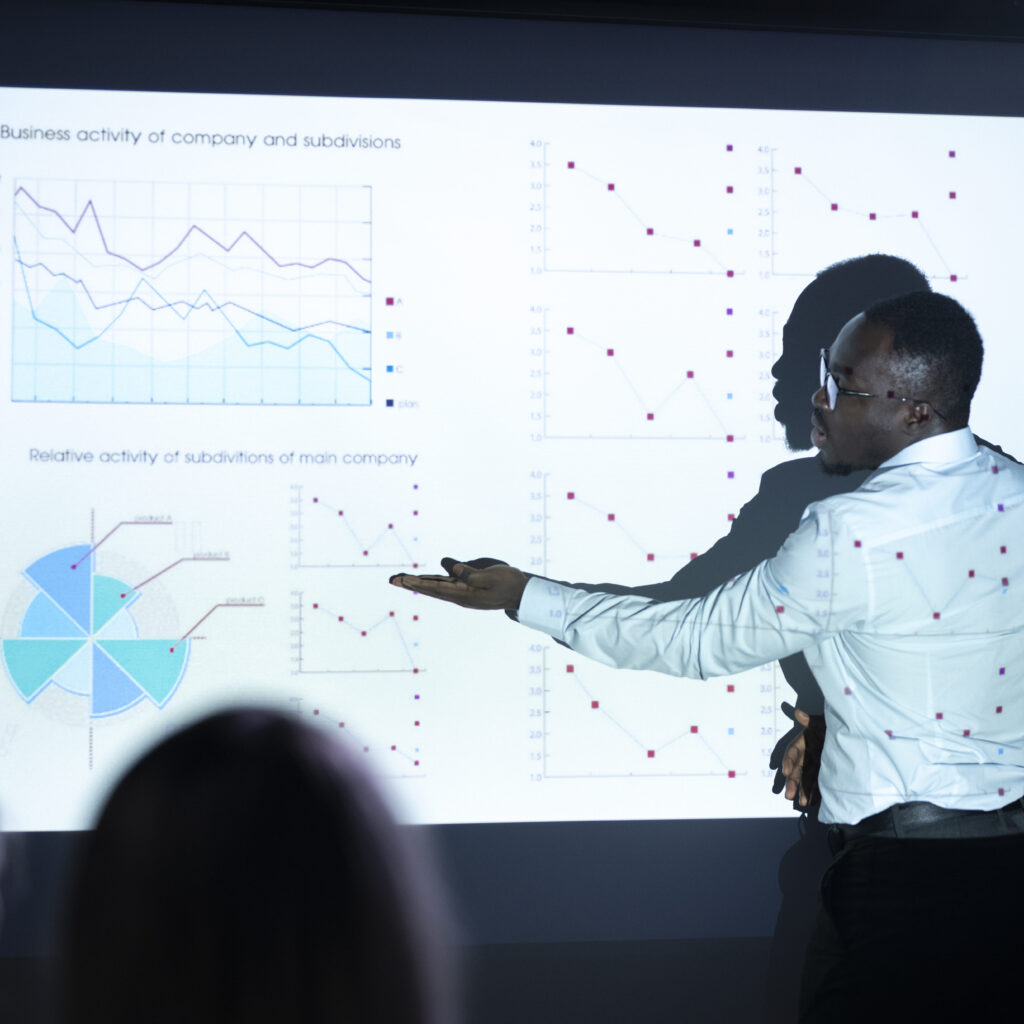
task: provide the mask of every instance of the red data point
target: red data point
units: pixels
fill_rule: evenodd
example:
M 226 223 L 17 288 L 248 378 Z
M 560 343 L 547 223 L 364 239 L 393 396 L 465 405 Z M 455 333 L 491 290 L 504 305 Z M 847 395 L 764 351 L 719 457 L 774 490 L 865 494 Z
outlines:
M 313 715 L 316 716 L 318 716 L 320 712 L 319 713 L 319 709 L 314 709 L 313 711 Z
M 838 204 L 836 203 L 831 203 L 830 205 L 831 211 L 837 211 L 838 209 Z
M 972 568 L 968 573 L 970 579 L 975 577 L 975 572 Z
M 391 745 L 390 748 L 393 751 L 397 750 L 395 745 Z
M 1005 587 L 1009 586 L 1008 585 L 1008 578 L 1003 576 L 1002 581 L 1002 585 Z
M 361 632 L 361 636 L 365 637 L 367 635 L 367 631 L 363 630 Z
M 394 528 L 392 523 L 389 523 L 387 528 L 389 529 L 393 529 Z
M 854 542 L 854 546 L 855 548 L 859 548 L 862 546 L 862 542 L 859 540 L 855 540 Z
M 726 434 L 726 442 L 731 444 L 734 440 L 734 435 L 730 434 Z
M 387 297 L 385 301 L 387 306 L 393 306 L 394 304 L 394 298 L 392 297 Z
M 802 168 L 800 167 L 795 167 L 794 169 L 794 173 L 798 175 L 802 174 Z
M 413 674 L 418 674 L 419 670 L 420 671 L 418 667 L 414 667 L 412 671 L 413 671 Z M 419 699 L 418 697 L 415 699 Z
M 591 700 L 591 708 L 594 709 L 598 709 L 599 707 L 599 701 L 595 700 Z
M 567 165 L 568 169 L 574 169 L 575 167 L 575 162 L 573 161 L 568 161 Z
M 950 281 L 955 283 L 958 279 L 958 275 L 956 274 L 951 274 L 950 277 Z
M 574 665 L 569 663 L 566 667 L 566 672 L 569 673 L 574 673 Z
M 699 239 L 695 239 L 693 242 L 693 246 L 696 247 L 700 247 L 701 243 Z
M 935 716 L 937 720 L 942 720 L 944 716 L 942 712 L 937 712 Z
M 312 499 L 313 503 L 317 503 L 319 499 L 316 497 L 315 497 Z
M 933 619 L 936 620 L 940 619 L 940 617 L 941 617 L 939 612 L 934 612 L 933 615 Z
M 727 692 L 731 693 L 735 691 L 735 687 L 734 684 L 727 684 Z
M 364 556 L 368 556 L 368 550 L 363 550 L 363 554 Z
M 567 499 L 570 500 L 574 500 L 575 496 L 575 492 L 571 491 L 567 492 Z
M 732 270 L 727 270 L 727 277 L 731 278 L 734 277 L 734 271 Z
M 903 552 L 897 552 L 896 555 L 897 560 L 902 560 L 904 556 L 903 557 Z
M 734 191 L 734 189 L 732 185 L 726 186 L 726 190 L 728 194 L 732 194 Z
M 970 736 L 970 729 L 964 729 L 963 732 L 963 736 L 966 737 Z
M 696 560 L 698 557 L 698 553 L 694 552 L 690 552 L 690 561 Z
M 726 147 L 726 151 L 728 152 L 732 152 L 733 150 L 733 144 L 727 144 Z
M 952 199 L 956 199 L 957 195 L 958 194 L 954 191 L 950 191 L 949 194 L 949 198 Z
M 645 559 L 649 562 L 653 562 L 655 557 L 653 553 L 648 553 Z
M 615 514 L 610 512 L 607 516 L 608 521 L 614 521 L 615 519 Z
M 574 327 L 569 326 L 571 327 L 567 327 L 566 332 L 569 336 L 574 334 Z
M 337 514 L 339 517 L 344 515 L 342 510 L 338 510 Z
M 318 609 L 319 607 L 318 603 L 314 602 L 312 605 L 313 610 L 314 609 Z
M 695 735 L 698 731 L 698 726 L 694 725 L 690 727 L 690 733 Z
M 777 613 L 781 614 L 784 613 L 784 606 L 780 605 L 778 605 L 775 609 Z
M 998 674 L 1001 676 L 1005 675 L 1005 667 L 1000 667 L 999 672 Z
M 993 474 L 997 474 L 999 472 L 999 468 L 997 466 L 993 466 L 992 468 L 992 472 Z
M 607 190 L 610 191 L 614 191 L 615 187 L 614 183 L 609 183 L 607 186 Z
M 955 158 L 956 154 L 956 150 L 950 150 L 947 155 L 951 158 Z
M 729 349 L 731 350 L 726 350 L 726 358 L 733 358 L 733 350 Z
M 413 615 L 412 619 L 414 620 L 412 621 L 418 621 L 418 615 Z
M 420 763 L 419 760 L 414 760 L 414 766 L 419 766 Z
M 647 752 L 647 756 L 649 759 L 655 757 L 655 751 L 653 750 L 648 750 Z
M 646 234 L 651 237 L 654 233 L 653 228 L 646 228 Z
M 649 421 L 653 421 L 654 419 L 654 414 L 652 413 L 648 413 L 645 418 Z
M 1005 554 L 1007 550 L 1006 546 L 1001 544 L 1000 548 L 1000 552 L 1001 554 Z
M 395 615 L 394 611 L 390 611 L 389 614 L 390 617 L 394 617 Z
M 877 219 L 877 215 L 873 212 L 869 214 L 869 219 L 873 221 Z
M 1005 791 L 1003 787 L 999 787 L 998 790 L 998 795 L 1001 796 L 1005 795 Z
M 339 622 L 343 622 L 344 621 L 344 617 L 343 616 L 339 616 L 337 617 Z
M 415 720 L 413 724 L 414 724 L 415 727 L 419 727 L 420 726 L 420 722 L 419 720 Z
M 614 349 L 610 348 L 606 350 L 606 354 L 609 358 L 610 357 L 614 356 Z
M 995 713 L 1000 714 L 1001 714 L 1003 710 L 1003 706 L 996 706 Z
M 893 738 L 893 734 L 892 730 L 886 729 L 884 731 L 888 738 L 891 739 Z
M 844 689 L 844 695 L 852 695 L 852 691 L 849 686 L 845 686 Z
M 737 773 L 733 770 L 729 770 L 728 773 L 728 778 L 735 778 Z
M 686 370 L 686 375 L 687 379 L 692 379 L 694 376 L 694 371 L 690 370 L 688 370 L 687 372 Z

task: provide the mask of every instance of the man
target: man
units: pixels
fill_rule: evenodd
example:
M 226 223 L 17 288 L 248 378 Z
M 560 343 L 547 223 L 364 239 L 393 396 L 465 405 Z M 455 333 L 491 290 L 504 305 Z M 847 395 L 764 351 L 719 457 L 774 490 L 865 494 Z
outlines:
M 970 315 L 949 297 L 920 292 L 874 305 L 846 325 L 821 360 L 820 386 L 812 398 L 811 439 L 833 471 L 876 470 L 858 490 L 813 503 L 776 555 L 700 598 L 661 603 L 633 595 L 589 593 L 528 577 L 506 565 L 480 570 L 452 564 L 450 578 L 395 576 L 394 584 L 471 607 L 517 609 L 520 620 L 609 665 L 662 670 L 696 679 L 731 673 L 802 651 L 823 690 L 828 728 L 820 770 L 821 820 L 831 824 L 836 859 L 822 882 L 823 913 L 806 962 L 803 1020 L 831 1022 L 903 1012 L 996 1009 L 1015 994 L 1016 928 L 1024 903 L 1017 875 L 1024 848 L 1024 700 L 1020 700 L 1024 624 L 1024 545 L 1014 543 L 1024 525 L 1024 467 L 977 444 L 968 427 L 969 405 L 981 373 L 982 344 Z

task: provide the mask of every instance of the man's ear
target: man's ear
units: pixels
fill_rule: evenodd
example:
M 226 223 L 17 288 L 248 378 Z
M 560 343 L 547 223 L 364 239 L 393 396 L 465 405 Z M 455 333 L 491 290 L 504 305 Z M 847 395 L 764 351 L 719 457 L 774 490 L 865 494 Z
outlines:
M 906 432 L 928 437 L 939 421 L 930 404 L 926 402 L 904 402 L 903 421 Z

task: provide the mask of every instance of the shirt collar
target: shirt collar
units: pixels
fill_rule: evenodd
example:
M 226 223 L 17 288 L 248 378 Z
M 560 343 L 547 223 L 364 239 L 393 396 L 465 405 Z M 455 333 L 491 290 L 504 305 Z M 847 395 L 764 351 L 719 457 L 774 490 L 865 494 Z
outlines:
M 978 446 L 969 426 L 956 430 L 942 433 L 923 439 L 908 446 L 880 465 L 878 469 L 888 469 L 896 466 L 920 463 L 951 463 L 969 459 L 977 453 Z

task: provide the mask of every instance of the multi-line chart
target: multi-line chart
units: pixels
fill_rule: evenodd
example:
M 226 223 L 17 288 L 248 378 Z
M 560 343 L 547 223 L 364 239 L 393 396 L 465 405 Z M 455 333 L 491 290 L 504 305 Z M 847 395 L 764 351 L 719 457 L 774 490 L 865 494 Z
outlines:
M 187 404 L 368 405 L 371 397 L 371 191 L 369 187 L 25 180 L 14 191 L 14 319 L 12 331 L 12 397 L 17 401 Z

